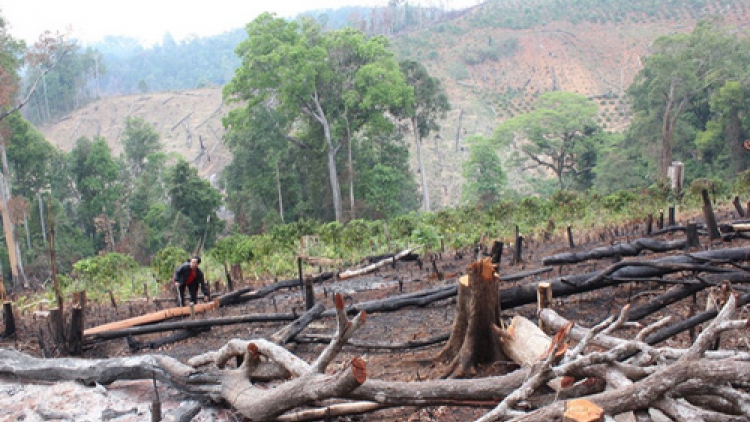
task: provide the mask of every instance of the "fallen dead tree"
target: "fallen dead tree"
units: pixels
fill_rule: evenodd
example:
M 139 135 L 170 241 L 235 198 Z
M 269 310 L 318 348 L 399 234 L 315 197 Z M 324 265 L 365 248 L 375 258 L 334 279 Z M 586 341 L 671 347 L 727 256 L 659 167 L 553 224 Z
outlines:
M 250 287 L 236 290 L 219 298 L 219 303 L 222 307 L 254 300 L 260 299 L 274 292 L 283 289 L 298 288 L 302 285 L 297 277 L 296 279 L 283 280 L 278 282 L 273 283 L 258 289 Z M 326 272 L 311 277 L 312 283 L 319 283 L 331 279 L 336 275 L 332 272 Z
M 179 307 L 167 309 L 127 319 L 113 322 L 101 325 L 84 330 L 83 335 L 90 336 L 109 331 L 119 330 L 141 325 L 151 324 L 173 318 L 184 316 L 188 316 L 213 310 L 219 308 L 219 302 L 216 300 L 209 303 L 190 306 Z
M 646 250 L 661 253 L 676 250 L 681 250 L 685 248 L 687 244 L 687 240 L 662 241 L 650 238 L 641 238 L 628 243 L 622 243 L 615 245 L 597 248 L 587 251 L 562 253 L 542 258 L 543 265 L 558 265 L 573 264 L 589 260 L 602 259 L 606 258 L 636 256 Z
M 732 284 L 739 283 L 750 283 L 750 272 L 745 272 L 738 271 L 734 272 L 710 275 L 697 279 L 685 281 L 673 287 L 666 292 L 662 294 L 652 298 L 646 303 L 637 307 L 631 308 L 628 314 L 629 321 L 638 321 L 670 305 L 695 294 L 711 286 L 717 286 L 724 282 L 728 282 Z
M 359 269 L 348 270 L 341 272 L 337 275 L 338 279 L 342 280 L 359 276 L 372 272 L 376 270 L 410 255 L 418 248 L 410 248 L 400 252 L 392 257 L 386 258 L 374 263 Z
M 680 271 L 708 272 L 715 271 L 731 272 L 732 270 L 719 265 L 726 263 L 737 263 L 750 260 L 750 248 L 728 248 L 674 256 L 651 260 L 632 260 L 619 262 L 601 271 L 584 274 L 566 276 L 544 281 L 550 283 L 554 297 L 562 297 L 590 291 L 623 283 L 656 277 Z M 501 290 L 500 301 L 502 309 L 508 309 L 536 302 L 537 298 L 536 285 L 532 283 Z

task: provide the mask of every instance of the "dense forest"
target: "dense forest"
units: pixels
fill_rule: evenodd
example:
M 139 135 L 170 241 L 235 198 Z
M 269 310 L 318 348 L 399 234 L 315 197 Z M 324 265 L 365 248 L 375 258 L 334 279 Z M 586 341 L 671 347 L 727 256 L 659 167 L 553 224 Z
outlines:
M 124 268 L 150 270 L 161 280 L 192 251 L 204 251 L 218 264 L 240 264 L 256 274 L 275 277 L 294 270 L 290 265 L 301 235 L 320 237 L 319 255 L 350 260 L 414 243 L 433 249 L 466 247 L 486 233 L 509 234 L 516 226 L 525 231 L 540 231 L 605 219 L 603 212 L 617 217 L 641 210 L 645 203 L 689 203 L 700 188 L 708 188 L 716 195 L 733 196 L 749 186 L 750 90 L 750 44 L 745 32 L 709 15 L 719 11 L 745 11 L 740 1 L 701 1 L 624 3 L 601 0 L 540 0 L 534 3 L 501 0 L 484 3 L 479 13 L 413 7 L 404 1 L 393 1 L 385 8 L 311 12 L 292 21 L 264 13 L 242 28 L 214 37 L 176 41 L 167 34 L 159 45 L 146 47 L 126 38 L 110 38 L 89 47 L 50 33 L 38 44 L 28 47 L 10 37 L 0 16 L 0 136 L 3 157 L 2 204 L 5 241 L 0 249 L 3 280 L 43 286 L 49 279 L 51 258 L 67 284 L 86 283 L 102 288 Z M 422 144 L 435 136 L 451 107 L 445 81 L 417 58 L 403 55 L 399 35 L 434 30 L 445 34 L 448 20 L 466 30 L 491 26 L 518 29 L 541 27 L 554 20 L 616 24 L 652 19 L 678 19 L 685 14 L 706 18 L 685 31 L 656 38 L 632 84 L 625 90 L 629 116 L 628 126 L 615 132 L 597 117 L 597 98 L 553 89 L 536 94 L 533 106 L 495 122 L 490 133 L 469 134 L 461 175 L 462 208 L 432 210 Z M 141 118 L 128 118 L 120 140 L 124 151 L 116 156 L 102 137 L 80 138 L 69 153 L 54 148 L 35 127 L 100 98 L 130 93 L 188 89 L 206 86 L 222 87 L 225 101 L 237 106 L 222 119 L 227 130 L 223 140 L 233 156 L 216 185 L 207 182 L 184 158 L 163 152 L 158 132 Z M 473 62 L 509 60 L 521 49 L 516 43 L 489 41 Z M 684 162 L 687 190 L 673 191 L 667 178 L 673 161 Z

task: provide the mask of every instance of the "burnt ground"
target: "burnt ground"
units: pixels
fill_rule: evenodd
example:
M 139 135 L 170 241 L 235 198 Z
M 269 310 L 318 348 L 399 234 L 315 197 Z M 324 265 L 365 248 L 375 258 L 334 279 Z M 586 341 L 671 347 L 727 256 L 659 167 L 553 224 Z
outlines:
M 328 281 L 316 286 L 316 299 L 332 309 L 332 292 L 341 292 L 348 303 L 362 302 L 454 283 L 458 275 L 465 274 L 472 258 L 470 253 L 446 252 L 437 257 L 436 266 L 447 278 L 439 281 L 431 265 L 419 266 L 418 262 L 398 262 L 394 268 L 389 265 L 376 273 L 346 281 Z M 366 323 L 353 338 L 359 342 L 401 342 L 424 339 L 450 332 L 455 306 L 455 297 L 422 307 L 410 307 L 393 312 L 368 314 Z M 446 370 L 445 366 L 432 361 L 444 343 L 415 349 L 391 350 L 347 346 L 335 362 L 348 362 L 352 356 L 362 356 L 367 363 L 368 377 L 389 380 L 412 381 L 439 378 Z M 636 306 L 665 291 L 670 285 L 648 282 L 639 284 L 631 283 L 555 300 L 555 308 L 562 315 L 584 326 L 592 326 L 610 315 L 617 314 L 624 305 L 631 303 Z M 85 350 L 84 357 L 91 358 L 129 355 L 135 353 L 163 353 L 183 360 L 206 351 L 220 348 L 231 338 L 249 339 L 269 336 L 287 323 L 281 322 L 214 327 L 211 331 L 190 339 L 155 350 L 130 351 L 124 339 L 92 345 Z M 339 420 L 379 421 L 428 420 L 453 421 L 473 420 L 489 409 L 463 407 L 438 407 L 420 408 L 410 407 L 385 410 Z M 220 309 L 195 318 L 202 318 L 276 312 L 302 312 L 304 306 L 302 293 L 296 289 L 277 292 L 262 299 Z M 507 248 L 499 272 L 503 276 L 541 268 L 542 257 L 569 251 L 567 238 L 558 237 L 542 242 L 528 239 L 522 264 L 511 265 Z M 121 303 L 115 310 L 111 304 L 89 305 L 87 312 L 87 327 L 126 318 L 173 305 L 164 295 L 163 301 Z M 621 227 L 581 234 L 577 252 L 643 237 L 642 228 L 635 223 Z M 47 322 L 28 314 L 18 317 L 19 334 L 14 347 L 33 355 L 41 355 L 37 334 Z M 561 275 L 585 273 L 611 265 L 615 261 L 608 259 L 558 267 L 552 272 L 504 284 L 502 289 L 524 283 L 534 283 Z M 697 295 L 697 300 L 686 299 L 651 316 L 643 322 L 652 322 L 666 315 L 682 317 L 704 310 L 708 293 L 704 291 Z M 323 348 L 324 344 L 292 343 L 287 345 L 294 353 L 311 362 Z M 301 335 L 318 334 L 332 335 L 335 329 L 335 319 L 320 319 L 306 328 Z M 723 337 L 721 347 L 748 350 L 750 346 L 747 333 Z M 701 236 L 702 249 L 711 249 L 750 246 L 750 241 L 741 239 L 730 242 L 710 242 L 706 236 Z M 479 369 L 479 376 L 507 373 L 515 368 L 513 362 L 499 362 Z M 535 320 L 536 304 L 501 311 L 504 319 L 519 314 Z M 667 340 L 668 345 L 684 346 L 691 341 L 689 331 Z M 676 251 L 665 254 L 643 253 L 639 257 L 625 259 L 650 259 L 684 252 Z M 681 238 L 684 234 L 678 232 L 657 237 L 664 240 Z M 153 340 L 171 333 L 140 336 L 139 341 Z M 719 221 L 726 221 L 732 217 L 727 213 Z M 6 340 L 0 347 L 13 346 Z M 626 337 L 632 333 L 614 333 Z M 228 415 L 231 410 L 221 410 Z

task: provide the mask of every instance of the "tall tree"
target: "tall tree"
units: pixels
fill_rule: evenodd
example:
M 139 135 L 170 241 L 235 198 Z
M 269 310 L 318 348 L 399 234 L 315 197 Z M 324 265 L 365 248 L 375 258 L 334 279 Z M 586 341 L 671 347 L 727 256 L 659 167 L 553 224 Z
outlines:
M 11 216 L 9 203 L 13 197 L 11 189 L 9 167 L 6 156 L 6 150 L 10 136 L 10 128 L 5 119 L 25 106 L 36 89 L 40 80 L 51 70 L 56 66 L 72 46 L 63 35 L 53 35 L 47 32 L 42 35 L 32 49 L 28 50 L 22 62 L 19 58 L 24 47 L 23 43 L 15 40 L 8 33 L 6 20 L 0 15 L 0 158 L 2 158 L 2 171 L 0 175 L 0 212 L 2 212 L 3 226 L 13 279 L 23 281 L 25 287 L 29 287 L 24 271 L 19 247 L 16 240 L 15 229 Z M 18 74 L 20 67 L 24 62 L 28 66 L 27 71 L 32 72 L 39 68 L 38 76 L 30 85 L 25 96 L 19 99 L 19 78 Z
M 595 163 L 596 143 L 601 140 L 596 134 L 601 130 L 595 120 L 597 109 L 595 104 L 581 95 L 559 91 L 545 93 L 540 96 L 533 111 L 515 117 L 505 122 L 495 130 L 494 137 L 501 145 L 511 146 L 523 170 L 538 170 L 542 175 L 552 173 L 556 178 L 560 189 L 569 188 L 586 173 L 592 173 Z
M 465 179 L 462 196 L 465 202 L 471 202 L 483 205 L 488 205 L 498 201 L 507 182 L 507 177 L 502 167 L 502 163 L 497 151 L 491 140 L 479 135 L 468 138 L 469 150 L 469 159 L 463 163 L 463 175 Z
M 120 165 L 113 157 L 110 148 L 103 137 L 95 137 L 93 141 L 82 136 L 77 142 L 70 154 L 70 164 L 71 172 L 79 199 L 78 213 L 79 217 L 79 222 L 87 235 L 97 238 L 97 247 L 102 250 L 105 246 L 104 242 L 105 232 L 97 232 L 96 217 L 103 215 L 107 222 L 124 205 L 120 201 L 123 186 L 119 183 Z M 115 233 L 114 229 L 109 231 Z
M 425 211 L 431 211 L 431 206 L 425 166 L 422 151 L 422 139 L 426 138 L 430 132 L 439 130 L 438 119 L 443 119 L 450 108 L 448 99 L 438 79 L 430 76 L 426 68 L 421 63 L 411 60 L 405 60 L 400 63 L 400 67 L 405 75 L 407 82 L 414 90 L 414 100 L 405 113 L 410 122 L 412 135 L 416 146 L 423 198 L 423 207 Z
M 363 34 L 350 28 L 324 33 L 320 25 L 310 20 L 289 22 L 266 12 L 247 25 L 248 39 L 240 44 L 236 51 L 243 61 L 233 80 L 224 88 L 225 98 L 247 101 L 246 113 L 251 113 L 256 106 L 264 104 L 275 107 L 289 125 L 285 130 L 290 140 L 299 143 L 306 142 L 293 136 L 304 131 L 304 126 L 316 126 L 321 134 L 326 156 L 331 197 L 336 221 L 344 220 L 337 157 L 343 143 L 366 122 L 358 120 L 357 116 L 369 115 L 362 110 L 385 112 L 389 107 L 409 102 L 411 92 L 406 85 L 387 40 L 382 37 L 365 38 Z
M 217 214 L 222 202 L 221 194 L 204 179 L 199 176 L 196 169 L 184 160 L 180 160 L 168 171 L 167 182 L 167 188 L 170 200 L 171 219 L 174 223 L 174 231 L 183 233 L 189 236 L 179 236 L 184 241 L 178 245 L 188 250 L 200 251 L 203 247 L 210 247 L 223 227 L 223 222 L 218 218 Z
M 635 116 L 635 125 L 648 126 L 638 121 L 650 121 L 659 126 L 659 149 L 658 160 L 660 177 L 666 177 L 668 169 L 673 160 L 673 151 L 677 143 L 692 138 L 694 129 L 680 131 L 681 121 L 697 97 L 703 96 L 721 84 L 723 67 L 726 60 L 734 55 L 732 37 L 714 21 L 703 21 L 698 24 L 691 34 L 679 34 L 661 37 L 654 41 L 651 54 L 644 59 L 644 67 L 637 75 L 628 91 Z
M 146 158 L 149 154 L 155 153 L 161 151 L 161 145 L 159 139 L 159 133 L 155 130 L 153 126 L 141 118 L 128 116 L 126 120 L 122 141 L 125 157 L 132 169 L 135 177 L 139 176 L 144 166 Z

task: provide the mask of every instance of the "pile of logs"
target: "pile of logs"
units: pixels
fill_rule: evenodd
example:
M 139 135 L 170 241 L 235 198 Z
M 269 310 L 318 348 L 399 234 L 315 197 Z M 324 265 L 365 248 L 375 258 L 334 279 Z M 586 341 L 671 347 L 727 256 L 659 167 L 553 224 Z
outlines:
M 110 383 L 126 379 L 155 379 L 185 393 L 186 398 L 225 403 L 251 421 L 304 421 L 373 412 L 387 408 L 409 406 L 464 406 L 487 409 L 478 421 L 689 421 L 750 421 L 750 343 L 737 350 L 719 349 L 723 332 L 747 333 L 750 323 L 743 308 L 750 300 L 750 292 L 741 285 L 749 282 L 750 248 L 742 247 L 698 251 L 693 238 L 700 227 L 686 228 L 686 240 L 660 241 L 649 237 L 585 252 L 572 251 L 543 258 L 544 266 L 570 265 L 593 259 L 611 258 L 615 263 L 595 272 L 563 276 L 503 288 L 502 281 L 542 275 L 552 270 L 548 267 L 523 273 L 497 275 L 499 259 L 479 259 L 467 269 L 467 275 L 437 287 L 370 302 L 346 305 L 340 293 L 335 295 L 335 309 L 327 310 L 319 302 L 302 314 L 264 314 L 120 327 L 98 327 L 82 333 L 88 343 L 129 336 L 132 350 L 152 346 L 134 341 L 131 336 L 166 330 L 194 333 L 211 326 L 258 321 L 287 321 L 291 324 L 265 339 L 231 339 L 221 348 L 192 357 L 186 363 L 158 354 L 94 360 L 72 358 L 40 359 L 9 349 L 0 349 L 0 375 L 35 381 L 80 380 L 89 385 Z M 456 309 L 451 332 L 436 339 L 447 342 L 434 359 L 445 364 L 444 378 L 413 382 L 372 379 L 368 375 L 366 359 L 358 355 L 328 371 L 345 345 L 356 346 L 353 336 L 366 321 L 367 314 L 429 304 L 456 296 Z M 619 313 L 587 328 L 549 308 L 553 299 L 624 284 L 646 282 L 672 285 L 639 306 L 625 306 Z M 679 322 L 668 316 L 645 325 L 645 318 L 707 288 L 715 291 L 705 310 Z M 263 297 L 280 288 L 309 286 L 323 279 L 300 279 L 280 282 L 259 290 L 242 290 L 225 295 L 209 306 L 223 306 Z M 312 362 L 307 362 L 284 347 L 284 343 L 305 339 L 329 344 Z M 336 332 L 328 338 L 298 335 L 315 318 L 336 319 Z M 500 360 L 514 362 L 513 370 L 503 375 L 471 379 L 477 366 Z M 516 315 L 507 327 L 499 312 L 535 303 L 539 305 L 537 322 Z M 716 226 L 732 236 L 709 234 L 713 240 L 727 241 L 746 231 L 744 223 Z M 702 325 L 702 331 L 678 347 L 663 344 L 665 340 Z M 395 261 L 395 256 L 363 269 L 338 274 L 340 278 L 359 275 Z M 659 258 L 622 260 L 645 252 L 682 252 Z M 390 347 L 370 344 L 362 347 Z
M 720 312 L 688 348 L 651 346 L 645 339 L 651 333 L 668 322 L 663 320 L 642 329 L 633 337 L 623 339 L 612 336 L 613 332 L 627 323 L 627 311 L 616 320 L 611 318 L 590 329 L 575 325 L 551 310 L 543 310 L 540 315 L 544 325 L 558 333 L 544 343 L 547 349 L 536 359 L 527 360 L 520 368 L 508 374 L 480 379 L 446 379 L 415 382 L 395 382 L 368 378 L 365 359 L 356 356 L 332 373 L 325 372 L 346 343 L 366 321 L 364 311 L 351 319 L 346 318 L 342 296 L 336 295 L 337 330 L 328 346 L 312 363 L 307 363 L 279 345 L 264 339 L 245 340 L 233 339 L 220 349 L 195 356 L 186 363 L 162 355 L 146 355 L 98 360 L 72 358 L 40 359 L 9 349 L 0 349 L 0 375 L 40 381 L 80 380 L 90 385 L 106 384 L 125 379 L 156 379 L 190 395 L 227 403 L 252 421 L 298 421 L 369 412 L 394 406 L 479 405 L 495 404 L 479 421 L 517 420 L 522 421 L 604 421 L 606 415 L 646 421 L 658 414 L 666 420 L 747 421 L 750 416 L 750 353 L 739 351 L 712 351 L 711 347 L 721 333 L 731 330 L 748 330 L 748 319 L 736 319 L 737 303 L 734 295 L 730 295 Z M 556 392 L 548 387 L 555 379 L 562 379 Z M 239 367 L 227 365 L 237 357 L 242 357 Z M 566 342 L 577 345 L 567 349 Z

